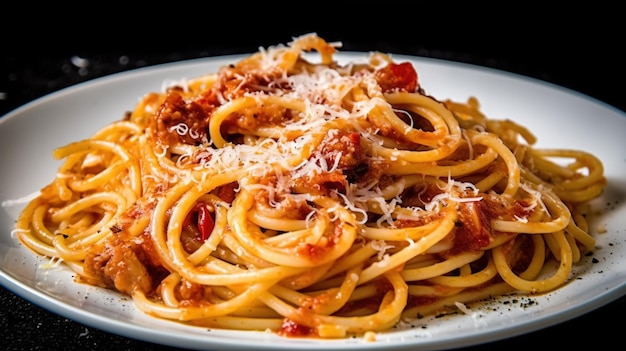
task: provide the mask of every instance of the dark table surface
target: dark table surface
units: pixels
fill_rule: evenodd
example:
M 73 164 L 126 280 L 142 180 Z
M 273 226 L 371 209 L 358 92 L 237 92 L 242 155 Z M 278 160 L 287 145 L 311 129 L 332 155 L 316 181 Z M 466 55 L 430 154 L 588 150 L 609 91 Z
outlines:
M 135 13 L 120 16 L 116 13 L 107 13 L 107 22 L 86 17 L 81 20 L 64 21 L 62 17 L 37 22 L 38 30 L 32 35 L 6 36 L 0 63 L 0 116 L 23 104 L 68 86 L 117 72 L 169 62 L 234 53 L 252 53 L 259 47 L 288 42 L 294 36 L 314 31 L 329 41 L 343 41 L 343 51 L 378 51 L 437 58 L 495 68 L 535 78 L 580 92 L 620 110 L 626 110 L 624 54 L 615 48 L 623 39 L 621 25 L 607 17 L 609 10 L 601 15 L 607 19 L 591 29 L 585 24 L 592 14 L 581 14 L 567 27 L 551 27 L 552 18 L 528 18 L 511 23 L 506 17 L 479 27 L 472 16 L 444 17 L 436 26 L 423 24 L 414 17 L 411 22 L 396 19 L 393 25 L 378 22 L 375 27 L 349 23 L 339 27 L 331 25 L 333 18 L 293 23 L 286 30 L 284 25 L 267 25 L 259 29 L 243 28 L 245 35 L 226 34 L 230 29 L 197 23 L 193 28 L 163 25 L 156 16 L 138 19 Z M 4 350 L 52 349 L 83 350 L 117 349 L 172 350 L 177 348 L 111 334 L 96 327 L 75 322 L 34 305 L 5 288 L 0 286 L 0 348 Z M 622 342 L 621 325 L 626 312 L 626 297 L 622 297 L 608 304 L 572 320 L 523 335 L 472 346 L 468 350 L 534 349 L 541 343 L 552 341 L 562 349 L 607 345 Z M 88 60 L 89 65 L 82 70 L 72 63 L 72 56 Z M 455 27 L 454 35 L 441 35 L 443 25 Z M 257 16 L 232 22 L 232 26 L 241 26 L 238 21 L 252 25 Z M 1 32 L 10 35 L 11 29 L 7 28 Z M 585 124 L 590 121 L 572 121 Z

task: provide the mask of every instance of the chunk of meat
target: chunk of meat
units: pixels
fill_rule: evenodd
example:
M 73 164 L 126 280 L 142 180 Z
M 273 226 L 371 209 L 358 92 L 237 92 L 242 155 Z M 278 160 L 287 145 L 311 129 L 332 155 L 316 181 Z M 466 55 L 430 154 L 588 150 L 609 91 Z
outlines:
M 150 292 L 153 288 L 153 281 L 148 269 L 140 257 L 143 256 L 140 247 L 132 242 L 124 244 L 116 243 L 114 239 L 112 244 L 107 241 L 100 244 L 93 246 L 90 251 L 95 254 L 88 255 L 85 262 L 85 271 L 88 275 L 97 278 L 97 285 L 115 289 L 124 293 L 129 294 L 138 289 L 144 292 Z

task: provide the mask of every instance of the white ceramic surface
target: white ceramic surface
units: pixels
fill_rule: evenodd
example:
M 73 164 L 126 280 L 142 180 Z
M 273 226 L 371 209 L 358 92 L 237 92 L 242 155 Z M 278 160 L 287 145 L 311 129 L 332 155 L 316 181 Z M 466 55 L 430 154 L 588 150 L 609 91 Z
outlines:
M 0 169 L 0 249 L 0 284 L 26 299 L 64 317 L 113 333 L 151 342 L 192 349 L 307 350 L 431 350 L 474 345 L 531 332 L 581 315 L 606 304 L 626 294 L 626 139 L 626 116 L 623 112 L 587 96 L 534 79 L 486 68 L 445 61 L 396 55 L 395 61 L 411 60 L 418 71 L 420 82 L 427 92 L 440 99 L 450 98 L 462 101 L 473 95 L 479 99 L 484 113 L 493 118 L 514 120 L 526 126 L 537 136 L 539 147 L 583 149 L 597 155 L 604 163 L 609 184 L 604 194 L 591 204 L 598 215 L 592 218 L 591 231 L 604 226 L 608 232 L 597 234 L 597 248 L 576 267 L 573 278 L 567 286 L 544 296 L 518 299 L 506 297 L 484 304 L 470 304 L 471 314 L 419 320 L 411 329 L 398 329 L 379 334 L 375 343 L 355 338 L 340 340 L 316 340 L 286 339 L 268 333 L 210 330 L 192 327 L 149 317 L 138 311 L 129 299 L 114 292 L 74 283 L 72 274 L 62 267 L 44 269 L 39 266 L 46 263 L 21 246 L 11 233 L 16 217 L 24 204 L 12 201 L 29 195 L 49 182 L 59 163 L 50 156 L 54 148 L 90 135 L 110 122 L 122 117 L 124 112 L 131 109 L 144 93 L 161 90 L 163 82 L 195 77 L 201 74 L 216 71 L 219 66 L 233 62 L 243 56 L 229 56 L 178 62 L 134 70 L 94 80 L 65 89 L 36 100 L 0 118 L 0 150 L 3 165 Z M 336 56 L 340 62 L 364 60 L 366 53 L 343 52 Z

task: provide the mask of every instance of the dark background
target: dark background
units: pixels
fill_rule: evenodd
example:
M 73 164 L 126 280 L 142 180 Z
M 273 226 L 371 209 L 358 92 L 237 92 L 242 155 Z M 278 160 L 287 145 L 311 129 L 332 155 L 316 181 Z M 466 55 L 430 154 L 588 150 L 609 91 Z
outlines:
M 5 112 L 43 94 L 77 83 L 114 72 L 171 61 L 233 53 L 250 53 L 267 46 L 290 41 L 293 36 L 315 32 L 329 41 L 343 41 L 345 50 L 370 51 L 374 50 L 440 58 L 487 66 L 522 74 L 571 88 L 624 109 L 624 61 L 625 30 L 618 6 L 599 5 L 580 8 L 564 7 L 551 10 L 536 4 L 527 3 L 505 7 L 482 7 L 475 5 L 428 5 L 420 1 L 385 0 L 371 3 L 364 1 L 319 1 L 311 5 L 299 6 L 296 0 L 288 6 L 253 6 L 232 1 L 228 10 L 173 1 L 104 2 L 89 6 L 79 2 L 54 5 L 36 5 L 15 3 L 18 20 L 15 24 L 7 18 L 0 22 L 2 69 L 6 70 L 0 81 L 0 88 L 8 94 L 0 107 Z M 84 75 L 69 62 L 74 55 L 89 59 L 91 64 Z M 130 59 L 127 64 L 119 64 L 119 58 L 124 55 Z
M 577 91 L 625 111 L 624 29 L 617 7 L 585 5 L 584 9 L 566 7 L 549 10 L 536 4 L 510 4 L 485 8 L 447 4 L 427 7 L 424 2 L 381 1 L 369 3 L 365 1 L 268 3 L 255 6 L 239 2 L 197 5 L 186 2 L 138 2 L 68 3 L 51 5 L 16 4 L 17 8 L 5 14 L 0 29 L 2 35 L 0 65 L 0 116 L 36 98 L 71 85 L 121 71 L 168 62 L 227 54 L 250 53 L 267 46 L 291 41 L 292 37 L 315 31 L 328 41 L 343 41 L 343 51 L 379 51 L 438 58 L 495 68 L 532 77 Z M 101 349 L 122 349 L 169 350 L 173 348 L 118 336 L 68 320 L 29 303 L 4 288 L 0 288 L 0 346 L 6 350 L 53 349 L 62 347 L 68 350 Z M 621 342 L 619 322 L 626 314 L 626 298 L 622 298 L 573 320 L 529 334 L 468 348 L 474 350 L 526 349 L 537 347 L 538 343 L 555 342 L 562 348 L 609 345 Z M 89 60 L 89 65 L 81 70 L 71 63 L 73 55 Z M 594 116 L 571 123 L 589 123 L 591 133 Z

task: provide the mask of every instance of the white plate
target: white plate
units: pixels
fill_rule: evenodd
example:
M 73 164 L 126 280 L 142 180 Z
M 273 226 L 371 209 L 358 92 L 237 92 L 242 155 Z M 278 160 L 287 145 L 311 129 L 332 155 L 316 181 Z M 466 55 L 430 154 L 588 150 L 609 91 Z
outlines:
M 479 99 L 484 113 L 493 118 L 515 120 L 530 128 L 538 138 L 538 146 L 583 149 L 596 155 L 603 161 L 609 184 L 601 198 L 593 202 L 594 209 L 601 214 L 592 220 L 592 230 L 604 226 L 609 231 L 597 235 L 598 244 L 594 254 L 575 267 L 576 278 L 560 290 L 543 296 L 516 300 L 510 296 L 485 305 L 471 304 L 472 314 L 425 319 L 420 327 L 381 334 L 376 342 L 366 342 L 357 338 L 341 340 L 316 340 L 286 339 L 267 333 L 209 330 L 151 318 L 136 310 L 131 300 L 114 292 L 74 283 L 72 274 L 64 268 L 50 269 L 38 268 L 42 261 L 18 244 L 11 231 L 22 204 L 0 207 L 0 283 L 22 297 L 55 313 L 84 324 L 116 334 L 155 343 L 194 349 L 221 349 L 324 350 L 340 348 L 344 350 L 429 350 L 467 346 L 506 338 L 537 330 L 581 315 L 606 304 L 626 294 L 626 242 L 619 236 L 626 226 L 626 137 L 626 117 L 623 112 L 584 95 L 536 80 L 491 69 L 444 61 L 404 56 L 393 56 L 396 61 L 411 60 L 418 70 L 420 82 L 427 92 L 440 99 L 449 98 L 462 101 L 473 95 Z M 0 169 L 0 201 L 17 199 L 32 193 L 48 183 L 60 164 L 50 156 L 54 148 L 90 135 L 107 124 L 122 117 L 124 112 L 131 109 L 144 93 L 160 90 L 163 82 L 195 77 L 208 72 L 215 72 L 219 66 L 233 62 L 243 56 L 226 56 L 172 63 L 116 74 L 74 86 L 36 100 L 0 118 L 0 149 L 3 163 Z M 365 53 L 344 52 L 335 56 L 342 62 L 365 59 Z

